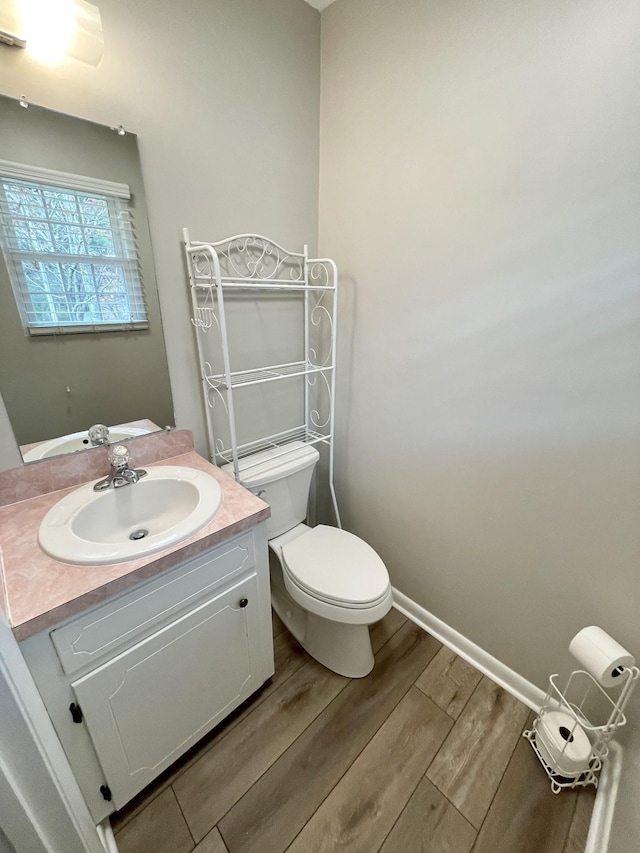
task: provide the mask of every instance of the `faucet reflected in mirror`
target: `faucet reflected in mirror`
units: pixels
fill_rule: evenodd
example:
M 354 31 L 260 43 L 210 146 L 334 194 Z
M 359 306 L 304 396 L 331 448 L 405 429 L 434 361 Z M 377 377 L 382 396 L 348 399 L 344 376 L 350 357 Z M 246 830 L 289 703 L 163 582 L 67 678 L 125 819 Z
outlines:
M 93 447 L 88 431 L 96 422 L 110 425 L 111 443 L 175 424 L 137 141 L 132 133 L 120 134 L 108 127 L 32 105 L 22 108 L 16 99 L 0 96 L 0 124 L 3 130 L 0 146 L 0 305 L 0 391 L 24 462 Z M 6 178 L 12 166 L 54 175 L 54 179 L 82 177 L 96 184 L 106 183 L 124 186 L 129 192 L 128 206 L 132 224 L 131 241 L 138 255 L 129 266 L 137 266 L 142 284 L 141 297 L 146 317 L 120 318 L 118 301 L 128 284 L 118 285 L 117 276 L 124 281 L 130 270 L 118 266 L 119 246 L 110 244 L 106 225 L 85 217 L 100 215 L 98 202 L 84 205 L 82 192 L 73 192 L 40 190 L 41 207 L 30 201 L 38 192 L 19 178 Z M 82 278 L 84 304 L 91 302 L 91 317 L 107 308 L 115 320 L 97 322 L 75 312 L 73 325 L 59 311 L 48 329 L 35 328 L 31 318 L 43 310 L 42 281 L 48 275 L 46 299 L 51 306 L 60 297 L 56 292 L 73 267 L 74 285 Z M 81 244 L 70 264 L 68 242 L 76 233 Z M 35 249 L 26 240 L 34 241 L 37 232 L 39 260 L 26 256 Z M 85 271 L 99 263 L 99 276 Z M 109 298 L 102 299 L 101 286 Z M 25 306 L 34 313 L 26 317 Z

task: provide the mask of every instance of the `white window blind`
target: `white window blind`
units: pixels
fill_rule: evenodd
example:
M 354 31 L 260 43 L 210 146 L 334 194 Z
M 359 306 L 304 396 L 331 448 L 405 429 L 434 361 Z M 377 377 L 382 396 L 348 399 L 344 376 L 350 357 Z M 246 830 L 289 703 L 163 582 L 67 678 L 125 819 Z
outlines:
M 0 161 L 0 239 L 21 318 L 26 330 L 32 335 L 76 332 L 107 331 L 146 328 L 148 324 L 127 186 Z

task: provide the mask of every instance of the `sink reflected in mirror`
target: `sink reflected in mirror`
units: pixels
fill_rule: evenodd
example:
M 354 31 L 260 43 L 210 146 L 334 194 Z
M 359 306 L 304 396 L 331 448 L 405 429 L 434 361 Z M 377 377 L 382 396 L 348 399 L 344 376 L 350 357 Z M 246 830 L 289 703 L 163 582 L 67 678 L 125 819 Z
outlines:
M 145 478 L 133 484 L 100 492 L 93 491 L 94 482 L 85 485 L 62 498 L 45 516 L 40 526 L 38 537 L 40 547 L 49 555 L 62 562 L 91 566 L 114 564 L 136 559 L 156 553 L 193 535 L 215 517 L 222 503 L 222 490 L 218 482 L 208 474 L 195 469 L 178 466 L 160 466 L 149 469 Z
M 31 462 L 88 449 L 99 445 L 93 445 L 88 436 L 88 429 L 78 432 L 31 445 L 20 447 L 24 462 Z M 109 427 L 108 438 L 112 444 L 160 430 L 158 426 L 147 420 L 145 427 L 125 424 Z

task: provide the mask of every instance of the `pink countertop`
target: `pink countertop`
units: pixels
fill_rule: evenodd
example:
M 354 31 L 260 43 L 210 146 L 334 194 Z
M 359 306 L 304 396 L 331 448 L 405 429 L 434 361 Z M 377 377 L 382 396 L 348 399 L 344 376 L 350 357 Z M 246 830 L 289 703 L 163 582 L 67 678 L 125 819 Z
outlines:
M 0 529 L 2 533 L 0 548 L 0 592 L 4 597 L 3 605 L 14 634 L 18 640 L 23 640 L 113 596 L 142 581 L 246 530 L 269 517 L 270 507 L 194 452 L 187 453 L 158 461 L 154 465 L 179 465 L 195 468 L 208 473 L 219 481 L 223 489 L 223 503 L 215 518 L 193 536 L 165 550 L 138 560 L 103 566 L 76 566 L 59 562 L 45 554 L 38 545 L 37 538 L 40 522 L 51 507 L 77 486 L 45 494 L 0 507 Z

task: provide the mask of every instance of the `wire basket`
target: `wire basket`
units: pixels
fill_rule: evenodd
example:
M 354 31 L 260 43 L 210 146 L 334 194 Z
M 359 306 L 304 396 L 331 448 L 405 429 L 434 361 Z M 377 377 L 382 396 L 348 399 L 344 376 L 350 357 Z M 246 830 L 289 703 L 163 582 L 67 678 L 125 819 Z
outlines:
M 550 779 L 552 791 L 557 794 L 564 788 L 573 788 L 593 785 L 597 788 L 600 770 L 607 755 L 610 741 L 617 731 L 627 722 L 624 709 L 640 673 L 639 669 L 635 666 L 622 669 L 620 686 L 612 696 L 601 686 L 591 674 L 581 669 L 571 672 L 563 688 L 559 684 L 559 677 L 556 673 L 550 677 L 550 684 L 542 707 L 531 728 L 523 734 L 530 742 L 534 751 Z

